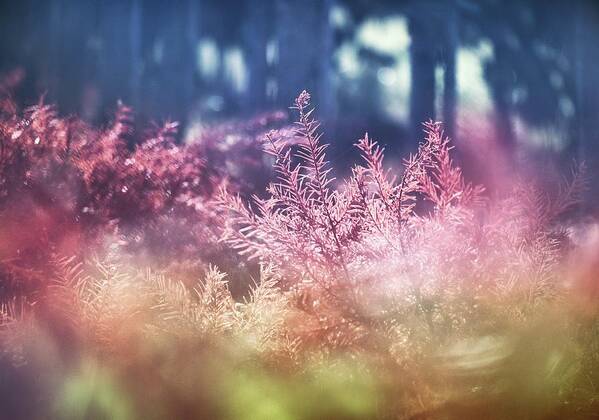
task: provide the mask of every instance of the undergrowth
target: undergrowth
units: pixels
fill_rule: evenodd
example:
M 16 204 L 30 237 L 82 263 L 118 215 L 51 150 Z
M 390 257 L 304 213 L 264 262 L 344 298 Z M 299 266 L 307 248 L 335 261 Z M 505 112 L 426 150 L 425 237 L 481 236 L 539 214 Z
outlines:
M 585 235 L 576 234 L 572 217 L 587 185 L 582 164 L 552 192 L 514 177 L 510 194 L 498 197 L 467 181 L 452 159 L 452 147 L 439 122 L 424 123 L 424 139 L 399 173 L 385 168 L 383 148 L 367 134 L 355 143 L 363 158 L 346 180 L 335 179 L 307 92 L 301 93 L 292 108 L 299 115 L 294 129 L 270 130 L 262 141 L 277 174 L 264 193 L 246 188 L 234 175 L 220 172 L 218 144 L 200 153 L 201 143 L 178 145 L 173 138 L 174 123 L 156 129 L 139 144 L 129 148 L 124 138 L 130 134 L 131 110 L 120 107 L 112 127 L 97 131 L 77 120 L 58 118 L 51 107 L 41 103 L 20 115 L 9 100 L 4 101 L 1 127 L 2 275 L 4 298 L 0 336 L 2 384 L 8 417 L 115 418 L 499 418 L 592 418 L 598 409 L 599 339 L 595 296 L 597 233 L 590 224 Z M 246 275 L 247 291 L 232 294 L 233 283 L 210 259 L 229 248 L 261 267 L 259 276 Z M 18 225 L 31 212 L 44 212 L 44 220 L 63 218 L 53 235 L 43 226 L 44 265 L 35 265 L 38 253 L 7 255 L 26 234 L 38 235 L 36 225 Z M 193 280 L 171 268 L 140 269 L 138 254 L 163 256 L 189 274 L 190 255 L 202 260 L 203 268 Z M 57 245 L 74 225 L 82 238 L 71 247 Z M 37 273 L 35 286 L 14 286 Z M 14 274 L 15 264 L 27 273 Z

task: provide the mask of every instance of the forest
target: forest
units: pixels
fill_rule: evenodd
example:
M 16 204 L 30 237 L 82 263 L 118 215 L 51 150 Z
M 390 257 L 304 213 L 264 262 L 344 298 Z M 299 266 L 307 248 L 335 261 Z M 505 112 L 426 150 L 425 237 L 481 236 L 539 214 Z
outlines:
M 0 419 L 594 419 L 599 411 L 599 192 L 595 183 L 599 170 L 599 4 L 593 0 L 25 0 L 0 0 Z

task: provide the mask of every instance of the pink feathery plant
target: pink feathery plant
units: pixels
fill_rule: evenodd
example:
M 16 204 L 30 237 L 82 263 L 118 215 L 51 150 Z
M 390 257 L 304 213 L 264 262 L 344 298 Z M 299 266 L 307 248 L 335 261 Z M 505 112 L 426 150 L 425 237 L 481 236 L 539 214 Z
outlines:
M 402 176 L 393 176 L 383 165 L 383 149 L 366 135 L 356 143 L 365 163 L 354 167 L 350 179 L 337 181 L 325 156 L 326 148 L 309 104 L 310 94 L 302 92 L 292 108 L 299 114 L 293 144 L 271 132 L 266 136 L 265 149 L 274 159 L 278 180 L 269 186 L 267 198 L 254 197 L 250 204 L 222 190 L 219 201 L 226 213 L 223 240 L 242 254 L 276 268 L 287 287 L 300 295 L 298 310 L 314 311 L 314 306 L 328 307 L 326 316 L 315 316 L 322 325 L 317 330 L 328 330 L 349 324 L 361 330 L 401 307 L 430 312 L 426 317 L 430 327 L 436 320 L 446 323 L 443 304 L 450 304 L 457 295 L 470 296 L 465 312 L 479 307 L 490 293 L 506 298 L 515 294 L 529 305 L 554 295 L 562 285 L 557 278 L 560 244 L 568 239 L 560 236 L 556 218 L 578 203 L 584 187 L 584 176 L 579 172 L 551 199 L 524 185 L 517 185 L 509 198 L 491 200 L 485 197 L 483 187 L 465 182 L 460 168 L 452 162 L 450 141 L 445 137 L 440 123 L 424 123 L 425 138 L 415 153 L 405 160 Z
M 155 125 L 142 134 L 135 133 L 133 110 L 119 102 L 112 124 L 102 129 L 97 129 L 74 117 L 64 118 L 58 115 L 54 106 L 46 104 L 43 100 L 21 112 L 11 98 L 9 87 L 3 88 L 0 100 L 0 230 L 0 271 L 4 280 L 1 287 L 33 290 L 44 282 L 45 271 L 51 270 L 51 255 L 79 255 L 84 258 L 102 250 L 108 242 L 115 244 L 125 253 L 148 263 L 165 266 L 217 257 L 224 252 L 218 242 L 217 221 L 212 197 L 222 183 L 239 192 L 249 187 L 243 183 L 245 175 L 233 163 L 235 156 L 243 156 L 245 160 L 240 164 L 244 171 L 248 168 L 265 178 L 269 175 L 259 153 L 261 148 L 254 138 L 273 124 L 281 124 L 281 115 L 264 115 L 244 123 L 227 123 L 206 127 L 196 140 L 182 145 L 177 140 L 178 123 L 168 121 L 162 125 Z
M 291 107 L 298 117 L 293 129 L 267 130 L 280 116 L 203 128 L 189 144 L 178 144 L 173 121 L 151 129 L 135 145 L 131 110 L 121 104 L 110 128 L 97 130 L 75 118 L 62 118 L 43 101 L 21 114 L 7 95 L 0 103 L 0 372 L 11 386 L 2 390 L 14 418 L 153 418 L 493 418 L 592 418 L 597 411 L 599 326 L 596 307 L 597 227 L 571 223 L 587 185 L 583 164 L 551 192 L 530 179 L 520 182 L 514 177 L 506 195 L 493 194 L 468 181 L 452 157 L 452 147 L 439 122 L 425 122 L 423 140 L 397 173 L 385 167 L 383 147 L 366 134 L 355 143 L 363 158 L 346 179 L 336 179 L 308 94 L 304 90 Z M 262 192 L 253 178 L 268 177 L 263 163 L 272 163 L 276 177 Z M 244 259 L 257 262 L 260 276 L 253 276 Z M 254 140 L 264 132 L 265 159 Z M 229 268 L 219 263 L 237 252 Z M 200 258 L 203 269 L 195 271 L 193 256 Z M 158 259 L 166 264 L 149 268 Z

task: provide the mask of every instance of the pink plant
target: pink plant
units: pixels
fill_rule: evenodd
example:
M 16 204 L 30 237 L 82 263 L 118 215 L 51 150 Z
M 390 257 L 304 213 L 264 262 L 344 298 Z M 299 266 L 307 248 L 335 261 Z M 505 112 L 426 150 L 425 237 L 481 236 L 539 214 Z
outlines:
M 531 304 L 550 296 L 561 286 L 555 276 L 559 259 L 557 244 L 565 239 L 554 234 L 553 220 L 579 201 L 584 177 L 576 173 L 572 182 L 566 183 L 559 197 L 553 199 L 535 198 L 535 191 L 517 187 L 510 198 L 490 201 L 483 196 L 484 188 L 465 182 L 461 170 L 451 160 L 449 140 L 444 136 L 440 123 L 424 123 L 425 138 L 414 155 L 405 160 L 403 175 L 393 177 L 383 165 L 383 149 L 366 135 L 357 142 L 365 163 L 355 166 L 349 179 L 339 182 L 333 176 L 325 155 L 326 145 L 322 143 L 308 93 L 302 91 L 293 108 L 300 114 L 296 125 L 294 145 L 272 132 L 266 136 L 266 152 L 274 156 L 278 181 L 269 185 L 267 198 L 254 197 L 249 205 L 238 196 L 222 191 L 218 202 L 226 212 L 223 240 L 243 254 L 277 268 L 287 287 L 304 296 L 298 302 L 298 310 L 309 313 L 316 306 L 321 330 L 333 331 L 348 323 L 359 329 L 398 307 L 414 307 L 421 311 L 430 304 L 430 325 L 454 311 L 438 312 L 443 305 L 451 305 L 456 296 L 468 295 L 472 300 L 459 311 L 472 311 L 486 295 L 485 290 L 510 298 L 517 294 Z M 535 200 L 533 208 L 523 209 L 530 200 Z
M 217 241 L 217 222 L 212 202 L 212 195 L 220 184 L 226 183 L 232 188 L 243 190 L 242 175 L 228 164 L 235 156 L 244 156 L 249 162 L 257 153 L 252 151 L 260 148 L 254 137 L 281 118 L 264 116 L 244 124 L 223 124 L 205 128 L 198 142 L 179 144 L 176 139 L 178 127 L 177 122 L 166 122 L 163 126 L 156 125 L 142 135 L 137 135 L 134 129 L 133 109 L 119 103 L 112 125 L 104 129 L 96 129 L 74 117 L 64 118 L 58 116 L 54 106 L 45 104 L 43 100 L 21 113 L 10 97 L 10 90 L 3 88 L 1 97 L 0 136 L 0 219 L 3 225 L 0 240 L 1 272 L 7 284 L 16 282 L 26 288 L 36 287 L 40 279 L 30 282 L 17 279 L 43 277 L 42 273 L 49 270 L 50 254 L 88 256 L 102 248 L 105 241 L 116 241 L 124 251 L 160 265 L 169 265 L 186 259 L 197 260 L 220 253 Z M 258 160 L 256 172 L 265 166 Z
M 596 224 L 571 226 L 567 218 L 576 208 L 586 184 L 582 166 L 553 193 L 528 180 L 512 184 L 508 197 L 495 196 L 466 181 L 451 156 L 451 147 L 439 123 L 424 123 L 425 138 L 397 176 L 384 167 L 384 150 L 366 134 L 356 145 L 364 159 L 345 180 L 335 180 L 307 93 L 303 91 L 292 108 L 300 115 L 291 135 L 288 128 L 266 133 L 264 146 L 278 178 L 248 203 L 243 198 L 252 184 L 241 181 L 249 162 L 236 163 L 235 155 L 254 156 L 253 138 L 266 127 L 260 122 L 228 124 L 201 131 L 195 144 L 181 145 L 174 140 L 177 125 L 170 122 L 151 129 L 140 143 L 129 148 L 132 132 L 131 110 L 121 105 L 112 127 L 98 131 L 75 119 L 63 119 L 42 102 L 21 116 L 7 98 L 2 108 L 1 131 L 0 266 L 3 287 L 0 303 L 0 364 L 10 379 L 6 395 L 14 396 L 13 383 L 33 384 L 41 397 L 32 412 L 54 414 L 55 405 L 69 412 L 83 389 L 92 394 L 124 395 L 139 416 L 231 418 L 250 406 L 249 417 L 282 413 L 280 417 L 335 418 L 510 418 L 515 413 L 541 420 L 556 413 L 569 418 L 593 418 L 599 362 L 596 300 L 597 236 Z M 201 265 L 228 254 L 227 245 L 260 263 L 260 277 L 253 286 L 233 294 L 239 282 L 210 265 L 189 275 L 196 267 L 188 255 L 202 256 Z M 120 258 L 111 252 L 91 258 L 102 239 L 139 258 Z M 140 255 L 169 262 L 168 270 L 139 269 L 149 261 Z M 82 412 L 95 414 L 94 397 L 83 392 Z M 108 418 L 114 408 L 96 404 Z M 369 397 L 364 405 L 354 403 L 363 394 Z M 72 258 L 58 255 L 72 249 Z

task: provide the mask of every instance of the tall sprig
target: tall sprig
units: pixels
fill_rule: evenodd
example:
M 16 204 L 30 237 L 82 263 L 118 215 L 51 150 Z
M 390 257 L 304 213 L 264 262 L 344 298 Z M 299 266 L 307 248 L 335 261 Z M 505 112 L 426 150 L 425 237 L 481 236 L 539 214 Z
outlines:
M 312 117 L 315 108 L 310 108 L 310 95 L 304 90 L 296 99 L 294 108 L 299 112 L 297 135 L 301 138 L 297 156 L 305 162 L 307 173 L 303 175 L 308 191 L 308 197 L 317 205 L 321 207 L 325 220 L 320 222 L 334 243 L 336 248 L 335 261 L 341 268 L 347 280 L 349 280 L 349 274 L 346 259 L 338 230 L 338 226 L 342 218 L 348 213 L 336 211 L 337 205 L 341 203 L 337 194 L 331 191 L 330 185 L 335 179 L 329 176 L 331 170 L 325 154 L 328 144 L 321 144 L 322 133 L 318 131 L 320 123 Z
M 319 123 L 312 117 L 314 110 L 310 106 L 310 95 L 304 91 L 297 98 L 293 107 L 300 115 L 296 124 L 294 143 L 297 147 L 295 152 L 287 139 L 279 137 L 274 131 L 266 135 L 265 150 L 275 158 L 275 170 L 278 176 L 277 182 L 271 183 L 268 189 L 270 196 L 267 200 L 254 197 L 252 208 L 245 205 L 238 197 L 222 193 L 219 202 L 230 213 L 226 220 L 228 226 L 222 239 L 243 252 L 278 265 L 289 261 L 288 267 L 300 275 L 305 274 L 322 284 L 320 272 L 340 273 L 348 281 L 350 277 L 346 255 L 346 243 L 354 232 L 351 210 L 352 197 L 350 193 L 343 194 L 332 188 L 334 178 L 330 176 L 331 170 L 325 156 L 326 145 L 321 144 L 321 135 L 318 131 Z M 275 258 L 271 248 L 276 245 L 279 250 L 279 258 Z

